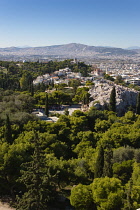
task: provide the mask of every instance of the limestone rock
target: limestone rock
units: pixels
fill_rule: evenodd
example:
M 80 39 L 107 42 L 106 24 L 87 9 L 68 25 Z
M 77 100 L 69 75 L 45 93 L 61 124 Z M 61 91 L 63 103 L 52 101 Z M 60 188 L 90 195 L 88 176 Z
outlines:
M 97 107 L 97 109 L 99 108 L 104 109 L 104 108 L 108 103 L 109 105 L 110 96 L 113 86 L 115 86 L 116 92 L 116 110 L 119 116 L 125 113 L 125 112 L 130 106 L 134 107 L 136 106 L 136 102 L 138 91 L 136 91 L 132 89 L 119 85 L 117 85 L 112 82 L 105 81 L 103 82 L 95 83 L 95 84 L 89 91 L 90 95 L 91 93 L 91 97 L 93 100 L 89 105 L 90 107 L 93 106 Z

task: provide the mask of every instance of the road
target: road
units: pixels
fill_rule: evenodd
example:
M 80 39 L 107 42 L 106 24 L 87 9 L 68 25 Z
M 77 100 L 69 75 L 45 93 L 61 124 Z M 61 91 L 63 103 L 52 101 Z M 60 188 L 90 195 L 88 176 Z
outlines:
M 56 113 L 63 114 L 66 108 L 68 109 L 69 113 L 70 116 L 75 110 L 81 110 L 81 105 L 72 105 L 70 106 L 61 106 L 64 108 L 61 110 L 52 110 L 54 111 L 50 110 L 50 113 L 54 113 L 55 112 Z

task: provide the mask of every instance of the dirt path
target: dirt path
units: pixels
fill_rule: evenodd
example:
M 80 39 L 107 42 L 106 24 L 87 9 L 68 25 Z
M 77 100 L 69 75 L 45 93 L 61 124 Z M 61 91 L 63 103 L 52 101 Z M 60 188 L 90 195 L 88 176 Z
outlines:
M 0 201 L 0 210 L 15 210 L 15 208 L 10 208 L 8 204 L 2 203 Z

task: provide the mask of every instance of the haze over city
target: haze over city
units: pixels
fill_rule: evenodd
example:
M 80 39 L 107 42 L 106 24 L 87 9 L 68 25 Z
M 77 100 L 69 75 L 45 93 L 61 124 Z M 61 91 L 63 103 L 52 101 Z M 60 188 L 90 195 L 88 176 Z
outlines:
M 133 46 L 140 46 L 140 27 L 139 29 L 140 15 L 139 11 L 140 5 L 140 0 L 115 0 L 117 1 L 108 0 L 59 0 L 0 0 L 0 23 L 1 27 L 0 38 L 0 47 L 23 46 L 46 46 L 73 43 L 80 43 L 95 46 L 107 46 L 125 48 Z

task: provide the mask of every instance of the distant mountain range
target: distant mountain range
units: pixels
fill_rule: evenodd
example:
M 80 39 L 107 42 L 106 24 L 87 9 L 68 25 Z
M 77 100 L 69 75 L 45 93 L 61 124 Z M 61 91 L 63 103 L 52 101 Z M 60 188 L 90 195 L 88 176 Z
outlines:
M 98 58 L 102 57 L 123 56 L 123 57 L 128 56 L 135 56 L 138 52 L 135 50 L 118 48 L 110 47 L 94 46 L 90 46 L 82 44 L 74 43 L 69 43 L 71 44 L 57 45 L 50 46 L 36 47 L 14 47 L 4 48 L 0 48 L 0 59 L 1 57 L 1 56 L 5 56 L 20 57 L 25 56 L 23 57 L 30 56 L 42 57 L 49 56 L 58 56 L 62 57 L 71 58 L 78 57 L 76 58 L 87 57 L 91 57 Z
M 135 50 L 140 49 L 140 47 L 138 46 L 134 46 L 126 48 L 126 50 Z

